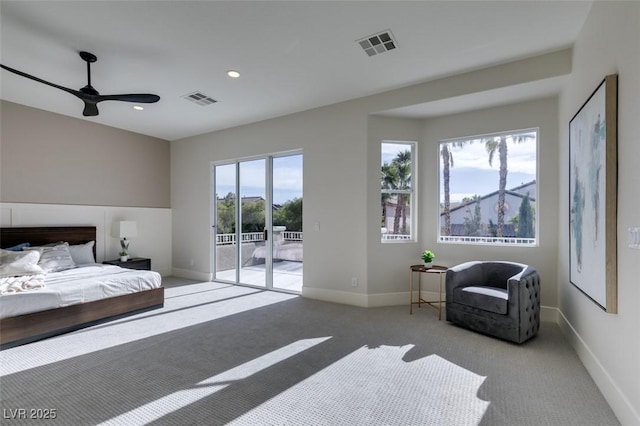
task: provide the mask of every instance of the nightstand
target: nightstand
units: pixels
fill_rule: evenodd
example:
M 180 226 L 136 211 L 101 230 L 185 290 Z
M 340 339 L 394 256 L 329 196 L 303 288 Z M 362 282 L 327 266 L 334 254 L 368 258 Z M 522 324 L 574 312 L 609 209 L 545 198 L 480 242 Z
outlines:
M 137 258 L 132 258 L 127 261 L 123 262 L 118 259 L 105 261 L 104 260 L 103 264 L 107 264 L 119 266 L 124 268 L 142 270 L 151 270 L 151 259 L 145 258 L 135 257 Z

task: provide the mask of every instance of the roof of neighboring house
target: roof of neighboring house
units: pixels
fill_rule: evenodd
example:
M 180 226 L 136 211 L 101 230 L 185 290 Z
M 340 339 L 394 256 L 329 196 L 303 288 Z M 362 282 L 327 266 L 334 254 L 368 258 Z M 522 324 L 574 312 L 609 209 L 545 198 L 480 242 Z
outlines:
M 265 201 L 263 197 L 259 196 L 245 196 L 247 197 L 242 197 L 241 200 L 243 202 L 250 202 L 261 201 Z
M 526 196 L 521 193 L 515 191 L 521 190 L 527 186 L 535 184 L 537 180 L 533 180 L 533 181 L 523 184 L 508 190 L 505 190 L 505 194 L 508 194 L 516 197 L 523 198 Z M 474 200 L 469 202 L 461 204 L 451 209 L 450 208 L 450 212 L 456 211 L 467 207 L 477 202 Z M 480 200 L 484 200 L 498 194 L 500 192 L 497 190 L 490 193 L 480 197 Z M 529 199 L 533 202 L 535 202 L 535 198 L 530 196 L 529 195 Z M 441 216 L 445 213 L 442 211 Z
M 532 186 L 536 184 L 537 183 L 535 179 L 529 182 L 525 183 L 510 189 L 511 191 L 518 192 L 522 192 L 522 190 L 529 186 Z

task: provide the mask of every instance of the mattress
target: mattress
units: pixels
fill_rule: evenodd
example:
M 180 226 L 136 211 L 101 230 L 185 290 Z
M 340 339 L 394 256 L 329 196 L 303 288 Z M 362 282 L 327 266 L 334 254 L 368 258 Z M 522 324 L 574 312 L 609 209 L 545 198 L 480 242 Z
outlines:
M 0 296 L 0 319 L 89 302 L 153 289 L 161 287 L 161 276 L 155 271 L 126 269 L 114 265 L 92 264 L 62 271 L 46 274 L 44 288 Z

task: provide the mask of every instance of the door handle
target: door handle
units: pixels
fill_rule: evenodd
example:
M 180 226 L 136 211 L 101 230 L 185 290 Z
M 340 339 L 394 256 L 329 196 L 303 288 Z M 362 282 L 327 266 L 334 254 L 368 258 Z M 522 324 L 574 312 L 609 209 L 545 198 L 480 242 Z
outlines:
M 265 228 L 263 232 L 263 237 L 264 241 L 267 241 L 268 237 L 268 230 Z

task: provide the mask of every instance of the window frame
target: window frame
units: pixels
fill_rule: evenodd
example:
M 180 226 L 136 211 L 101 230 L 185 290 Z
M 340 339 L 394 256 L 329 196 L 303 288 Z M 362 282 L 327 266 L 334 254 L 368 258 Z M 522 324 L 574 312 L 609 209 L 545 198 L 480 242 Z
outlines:
M 438 186 L 436 232 L 438 244 L 453 244 L 496 247 L 499 246 L 532 248 L 540 246 L 540 200 L 539 196 L 540 190 L 539 180 L 540 170 L 540 127 L 531 127 L 506 131 L 494 132 L 447 139 L 438 140 L 438 155 L 437 184 Z M 533 238 L 513 237 L 483 237 L 461 236 L 452 236 L 442 235 L 441 214 L 441 202 L 440 198 L 443 193 L 441 190 L 443 177 L 442 144 L 494 138 L 507 135 L 508 136 L 528 133 L 535 133 L 535 194 L 530 194 L 535 203 L 535 211 L 534 222 L 535 234 Z
M 410 189 L 406 190 L 380 189 L 380 200 L 383 194 L 408 194 L 410 198 L 409 209 L 410 220 L 408 224 L 409 228 L 409 233 L 406 237 L 402 234 L 381 234 L 381 244 L 390 244 L 413 243 L 417 242 L 418 234 L 417 205 L 418 207 L 418 192 L 417 188 L 418 184 L 417 174 L 418 150 L 418 141 L 394 140 L 382 140 L 380 143 L 380 162 L 379 166 L 381 171 L 384 164 L 382 161 L 383 146 L 386 144 L 393 145 L 407 145 L 410 147 L 411 161 L 410 170 L 411 176 L 410 185 Z M 384 235 L 398 235 L 398 238 L 385 238 Z M 381 205 L 379 200 L 378 206 Z

